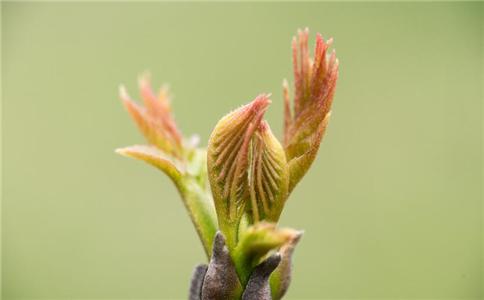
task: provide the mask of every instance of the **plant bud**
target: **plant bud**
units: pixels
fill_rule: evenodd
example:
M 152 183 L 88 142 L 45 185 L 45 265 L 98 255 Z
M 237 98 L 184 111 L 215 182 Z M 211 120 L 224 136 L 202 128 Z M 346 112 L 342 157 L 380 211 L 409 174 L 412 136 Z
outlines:
M 290 228 L 277 228 L 275 223 L 261 222 L 251 226 L 241 234 L 240 240 L 233 252 L 233 255 L 236 268 L 242 283 L 246 284 L 249 276 L 255 266 L 262 262 L 265 257 L 271 253 L 277 251 L 286 244 L 295 238 L 300 232 Z

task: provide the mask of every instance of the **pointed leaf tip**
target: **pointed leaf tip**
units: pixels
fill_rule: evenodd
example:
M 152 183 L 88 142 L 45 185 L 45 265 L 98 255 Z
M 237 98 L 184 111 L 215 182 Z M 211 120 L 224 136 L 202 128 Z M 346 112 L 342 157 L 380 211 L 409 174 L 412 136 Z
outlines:
M 287 158 L 290 165 L 290 192 L 308 170 L 314 160 L 327 124 L 328 114 L 331 108 L 338 76 L 338 61 L 334 50 L 327 56 L 328 49 L 333 42 L 332 38 L 325 41 L 320 33 L 316 34 L 316 43 L 314 51 L 314 59 L 310 58 L 308 47 L 308 32 L 307 27 L 304 31 L 298 30 L 297 36 L 292 40 L 294 79 L 294 88 L 293 115 L 290 115 L 291 109 L 286 96 L 287 88 L 284 86 L 285 123 L 284 128 L 284 146 Z
M 141 75 L 138 82 L 140 90 L 141 97 L 145 106 L 141 106 L 131 99 L 125 87 L 121 85 L 119 89 L 119 95 L 125 107 L 148 142 L 150 144 L 155 146 L 174 157 L 181 158 L 183 154 L 182 136 L 177 127 L 170 108 L 169 103 L 164 97 L 159 98 L 152 91 L 150 81 L 148 75 Z

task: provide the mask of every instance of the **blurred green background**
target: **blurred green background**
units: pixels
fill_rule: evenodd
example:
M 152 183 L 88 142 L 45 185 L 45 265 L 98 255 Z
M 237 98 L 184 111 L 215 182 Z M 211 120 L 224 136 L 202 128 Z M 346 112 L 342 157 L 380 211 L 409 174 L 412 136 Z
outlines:
M 202 248 L 171 182 L 160 172 L 140 162 L 120 157 L 113 152 L 114 148 L 144 142 L 117 98 L 119 83 L 125 83 L 132 95 L 137 95 L 136 80 L 141 71 L 151 70 L 154 85 L 169 82 L 175 95 L 173 106 L 179 125 L 185 134 L 199 133 L 204 145 L 217 119 L 262 92 L 273 92 L 273 103 L 266 117 L 279 137 L 282 123 L 281 82 L 284 77 L 292 81 L 290 41 L 297 28 L 310 27 L 312 39 L 317 31 L 334 39 L 341 67 L 332 120 L 317 160 L 288 202 L 280 223 L 307 231 L 295 254 L 294 280 L 286 299 L 478 299 L 483 296 L 482 245 L 482 168 L 481 127 L 483 72 L 483 3 L 74 3 L 2 3 L 3 146 L 2 277 L 4 299 L 54 298 L 58 299 L 185 298 L 193 266 L 205 260 Z

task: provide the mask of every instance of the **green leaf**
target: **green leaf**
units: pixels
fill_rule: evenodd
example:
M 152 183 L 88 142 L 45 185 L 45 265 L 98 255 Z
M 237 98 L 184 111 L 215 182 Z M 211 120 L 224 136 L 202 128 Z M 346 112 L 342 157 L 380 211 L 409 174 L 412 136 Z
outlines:
M 285 153 L 283 148 L 275 136 L 273 135 L 267 122 L 263 121 L 259 127 L 253 139 L 252 150 L 252 162 L 250 172 L 250 186 L 251 204 L 249 209 L 251 213 L 254 222 L 265 220 L 273 222 L 277 222 L 282 211 L 287 196 L 289 179 L 289 173 L 287 165 Z
M 240 240 L 233 252 L 233 257 L 236 268 L 243 285 L 247 282 L 249 276 L 253 268 L 263 260 L 272 251 L 277 251 L 282 246 L 299 234 L 299 232 L 293 229 L 287 228 L 277 229 L 275 223 L 260 222 L 251 226 L 241 234 Z
M 116 148 L 116 152 L 124 156 L 134 158 L 145 162 L 159 169 L 169 176 L 169 177 L 174 183 L 178 185 L 182 176 L 185 174 L 185 169 L 181 163 L 174 158 L 164 153 L 157 148 L 153 146 L 143 145 L 136 145 L 117 149 Z
M 243 215 L 247 202 L 250 197 L 248 177 L 250 164 L 249 159 L 249 152 L 252 138 L 261 123 L 263 115 L 270 102 L 267 95 L 262 94 L 250 103 L 235 110 L 224 117 L 217 123 L 210 137 L 207 152 L 207 162 L 209 179 L 216 209 L 220 228 L 226 238 L 229 249 L 233 249 L 237 241 L 237 231 L 241 216 Z

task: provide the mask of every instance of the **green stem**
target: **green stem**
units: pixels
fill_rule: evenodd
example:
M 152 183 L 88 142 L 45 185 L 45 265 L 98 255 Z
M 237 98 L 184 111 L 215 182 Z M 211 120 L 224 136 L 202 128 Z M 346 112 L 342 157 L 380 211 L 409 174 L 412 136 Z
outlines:
M 217 223 L 217 219 L 210 193 L 202 189 L 194 179 L 189 177 L 184 177 L 174 182 L 175 183 L 192 222 L 193 223 L 203 245 L 207 258 L 210 259 L 212 249 L 213 239 L 218 228 Z

